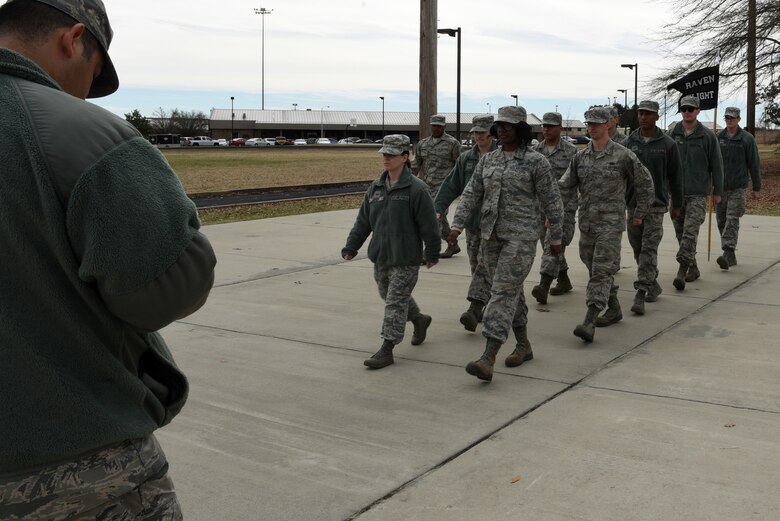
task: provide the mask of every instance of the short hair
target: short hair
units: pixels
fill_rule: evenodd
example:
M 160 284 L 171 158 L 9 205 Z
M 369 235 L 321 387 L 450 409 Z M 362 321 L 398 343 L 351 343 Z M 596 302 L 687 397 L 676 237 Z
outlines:
M 35 1 L 28 1 L 14 0 L 0 6 L 0 35 L 12 34 L 26 43 L 39 44 L 45 41 L 50 33 L 58 29 L 71 27 L 79 22 L 63 12 L 48 5 Z M 84 47 L 84 56 L 88 58 L 97 50 L 101 48 L 100 44 L 94 35 L 87 29 L 84 33 L 83 41 Z

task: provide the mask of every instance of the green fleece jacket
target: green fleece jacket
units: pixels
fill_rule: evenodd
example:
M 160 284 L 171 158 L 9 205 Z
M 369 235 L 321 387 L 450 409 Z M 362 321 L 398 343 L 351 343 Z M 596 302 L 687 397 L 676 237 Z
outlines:
M 669 210 L 670 197 L 673 208 L 682 208 L 683 202 L 683 174 L 679 151 L 675 141 L 665 134 L 660 128 L 656 127 L 655 134 L 646 142 L 639 129 L 635 130 L 624 142 L 624 146 L 633 152 L 650 172 L 653 179 L 655 198 L 648 212 L 664 213 Z M 626 191 L 626 201 L 629 209 L 636 208 L 637 204 L 633 182 L 629 179 Z
M 747 188 L 749 178 L 752 183 L 752 190 L 756 192 L 761 190 L 760 161 L 757 145 L 752 135 L 738 126 L 735 135 L 730 137 L 726 129 L 721 130 L 717 135 L 724 166 L 724 190 L 731 190 Z
M 684 176 L 684 196 L 690 196 L 697 195 L 701 196 L 708 195 L 712 186 L 714 195 L 723 196 L 723 163 L 718 143 L 715 134 L 698 122 L 692 133 L 686 136 L 681 122 L 667 133 L 677 144 L 680 153 Z
M 368 248 L 368 257 L 374 263 L 386 266 L 400 266 L 419 265 L 422 260 L 437 263 L 441 246 L 440 234 L 432 200 L 429 194 L 427 185 L 413 174 L 409 168 L 405 167 L 397 183 L 389 191 L 386 184 L 387 170 L 371 184 L 366 193 L 353 227 L 342 250 L 342 254 L 356 255 L 368 236 L 372 235 Z
M 0 476 L 17 475 L 68 460 L 126 440 L 145 437 L 178 414 L 188 396 L 187 380 L 175 365 L 166 344 L 155 331 L 201 307 L 213 283 L 214 253 L 205 237 L 199 233 L 198 213 L 164 158 L 130 124 L 103 109 L 63 92 L 57 83 L 33 62 L 7 49 L 0 49 L 0 176 L 3 188 L 0 192 L 0 432 Z

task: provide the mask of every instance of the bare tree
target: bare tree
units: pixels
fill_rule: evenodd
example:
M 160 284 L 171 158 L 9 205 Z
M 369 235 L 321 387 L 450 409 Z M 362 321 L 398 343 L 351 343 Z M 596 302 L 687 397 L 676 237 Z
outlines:
M 726 96 L 746 87 L 748 92 L 748 127 L 752 132 L 750 122 L 755 120 L 756 88 L 764 89 L 780 81 L 776 76 L 780 62 L 780 4 L 775 0 L 676 0 L 669 3 L 676 21 L 665 26 L 659 39 L 668 56 L 668 62 L 673 64 L 652 80 L 650 86 L 654 95 L 659 96 L 666 92 L 666 86 L 693 70 L 720 64 L 720 92 Z
M 161 107 L 154 112 L 150 124 L 154 133 L 163 134 L 179 134 L 185 136 L 205 135 L 208 125 L 208 117 L 201 111 L 185 111 L 175 108 L 169 112 Z

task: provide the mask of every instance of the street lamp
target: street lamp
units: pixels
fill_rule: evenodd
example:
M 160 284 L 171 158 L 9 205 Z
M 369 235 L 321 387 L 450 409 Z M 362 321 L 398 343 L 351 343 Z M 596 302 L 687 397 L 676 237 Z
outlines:
M 261 110 L 264 110 L 264 21 L 265 15 L 273 13 L 273 9 L 267 10 L 269 9 L 261 8 L 259 9 L 255 8 L 253 13 L 257 14 L 262 15 L 261 44 Z
M 518 95 L 513 94 L 509 96 L 515 99 L 515 105 L 518 106 Z
M 617 89 L 618 92 L 620 92 L 624 93 L 624 112 L 627 112 L 628 109 L 627 104 L 627 89 Z M 625 117 L 625 118 L 624 122 L 628 123 L 628 117 Z M 627 124 L 626 127 L 628 126 Z
M 385 133 L 385 97 L 383 96 L 379 96 L 382 101 L 382 136 L 384 139 Z
M 488 108 L 488 113 L 491 113 L 492 115 L 491 105 L 490 101 L 489 103 L 488 101 L 486 104 Z
M 234 96 L 230 96 L 231 104 L 231 130 L 230 139 L 234 139 L 234 120 L 235 116 L 234 107 Z
M 635 71 L 635 100 L 634 107 L 638 107 L 638 98 L 637 100 L 638 92 L 638 64 L 621 64 L 621 68 L 627 68 Z
M 329 106 L 326 106 L 321 108 L 321 138 L 324 138 L 324 110 L 325 108 L 329 108 Z
M 438 29 L 437 34 L 446 34 L 451 37 L 457 37 L 457 90 L 456 97 L 457 95 L 456 108 L 456 137 L 460 143 L 460 122 L 461 92 L 461 28 L 459 27 L 456 29 Z
M 558 106 L 556 103 L 555 107 L 555 111 L 557 114 L 558 110 Z
M 295 103 L 292 103 L 293 111 L 296 111 L 297 109 L 297 105 L 299 104 Z

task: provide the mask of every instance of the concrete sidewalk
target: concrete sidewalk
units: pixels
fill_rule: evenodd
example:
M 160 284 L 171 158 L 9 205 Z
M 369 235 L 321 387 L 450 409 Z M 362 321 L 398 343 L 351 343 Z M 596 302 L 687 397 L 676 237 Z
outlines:
M 711 262 L 706 261 L 706 223 L 699 240 L 701 278 L 679 293 L 673 287 L 676 241 L 669 221 L 659 255 L 663 293 L 641 318 L 630 313 L 636 269 L 626 240 L 618 281 L 625 319 L 612 327 L 597 329 L 595 343 L 585 344 L 571 333 L 585 314 L 584 291 L 587 274 L 574 246 L 567 251 L 574 291 L 537 307 L 529 292 L 538 279 L 538 259 L 525 286 L 529 307 L 529 333 L 536 359 L 512 370 L 498 363 L 490 385 L 466 374 L 463 365 L 481 355 L 485 341 L 479 333 L 467 333 L 458 322 L 470 276 L 465 252 L 422 272 L 413 296 L 434 321 L 423 346 L 410 346 L 411 326 L 403 343 L 395 348 L 396 364 L 379 371 L 366 370 L 361 362 L 378 348 L 383 305 L 377 293 L 364 247 L 359 258 L 347 264 L 339 255 L 357 211 L 351 210 L 205 227 L 218 255 L 217 282 L 206 307 L 162 332 L 191 383 L 190 400 L 181 414 L 160 433 L 187 521 L 240 520 L 623 520 L 780 520 L 780 435 L 780 349 L 780 218 L 743 217 L 737 266 L 726 272 L 718 269 L 719 240 L 715 229 Z M 513 339 L 499 353 L 500 361 L 512 350 Z

